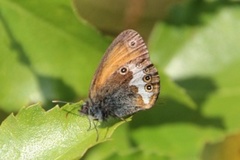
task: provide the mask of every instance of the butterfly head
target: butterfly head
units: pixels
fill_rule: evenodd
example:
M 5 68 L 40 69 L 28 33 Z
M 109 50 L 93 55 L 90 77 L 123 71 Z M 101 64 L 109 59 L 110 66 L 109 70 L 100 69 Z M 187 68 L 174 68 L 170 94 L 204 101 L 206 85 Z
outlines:
M 92 120 L 96 120 L 101 121 L 105 119 L 103 116 L 102 111 L 99 106 L 100 105 L 95 104 L 91 104 L 93 103 L 89 100 L 87 101 L 83 104 L 81 109 L 80 112 L 81 113 L 85 115 L 88 115 Z

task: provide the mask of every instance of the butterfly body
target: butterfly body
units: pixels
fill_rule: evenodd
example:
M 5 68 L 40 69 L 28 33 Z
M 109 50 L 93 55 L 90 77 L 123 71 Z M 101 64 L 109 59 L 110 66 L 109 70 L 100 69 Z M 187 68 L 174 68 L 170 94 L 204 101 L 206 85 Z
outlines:
M 96 120 L 106 120 L 109 116 L 122 118 L 131 115 L 140 110 L 150 109 L 157 99 L 159 94 L 160 86 L 160 79 L 158 73 L 156 69 L 151 62 L 149 56 L 147 48 L 142 38 L 135 30 L 131 30 L 124 31 L 115 39 L 106 52 L 96 72 L 91 85 L 89 94 L 89 98 L 82 107 L 80 112 L 89 116 Z

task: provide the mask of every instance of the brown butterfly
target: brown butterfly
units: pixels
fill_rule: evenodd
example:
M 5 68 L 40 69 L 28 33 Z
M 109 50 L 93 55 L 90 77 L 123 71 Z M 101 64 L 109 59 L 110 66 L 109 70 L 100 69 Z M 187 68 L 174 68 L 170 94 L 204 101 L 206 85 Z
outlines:
M 84 103 L 80 111 L 80 113 L 87 115 L 93 119 L 101 121 L 108 119 L 108 116 L 122 118 L 131 115 L 138 111 L 148 109 L 152 107 L 156 101 L 158 97 L 160 89 L 160 78 L 156 69 L 150 60 L 147 47 L 142 38 L 136 31 L 130 29 L 124 31 L 120 34 L 117 37 L 112 43 L 104 55 L 91 83 L 88 100 Z

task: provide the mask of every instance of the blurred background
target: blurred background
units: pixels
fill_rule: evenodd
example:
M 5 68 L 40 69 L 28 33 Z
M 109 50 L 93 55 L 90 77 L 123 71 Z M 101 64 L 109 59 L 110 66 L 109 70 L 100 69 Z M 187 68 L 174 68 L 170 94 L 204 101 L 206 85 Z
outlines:
M 22 107 L 40 102 L 46 110 L 56 105 L 50 101 L 59 100 L 74 102 L 86 99 L 92 77 L 105 51 L 115 36 L 125 29 L 131 28 L 137 30 L 144 38 L 148 45 L 151 59 L 159 71 L 161 79 L 161 90 L 160 97 L 156 105 L 149 110 L 135 114 L 133 120 L 117 129 L 111 141 L 98 145 L 85 154 L 84 159 L 161 159 L 168 160 L 172 159 L 191 160 L 197 159 L 212 160 L 240 160 L 239 152 L 240 148 L 240 58 L 240 5 L 239 1 L 217 0 L 108 0 L 95 1 L 91 0 L 56 1 L 36 0 L 32 1 L 20 0 L 1 0 L 0 5 L 0 120 L 2 121 L 13 112 L 17 113 Z

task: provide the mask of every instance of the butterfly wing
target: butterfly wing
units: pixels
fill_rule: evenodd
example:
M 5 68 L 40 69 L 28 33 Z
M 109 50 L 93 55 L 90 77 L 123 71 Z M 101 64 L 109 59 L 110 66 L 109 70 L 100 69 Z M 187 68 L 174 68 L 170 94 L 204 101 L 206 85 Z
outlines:
M 108 107 L 114 108 L 115 114 L 121 117 L 120 113 L 127 115 L 123 111 L 125 106 L 127 112 L 132 112 L 128 114 L 130 114 L 138 110 L 150 108 L 154 104 L 157 99 L 159 93 L 160 85 L 160 79 L 156 69 L 150 61 L 148 51 L 146 46 L 142 38 L 135 30 L 131 30 L 124 31 L 115 39 L 107 50 L 95 74 L 90 88 L 89 97 L 93 103 L 99 103 L 96 101 L 101 101 L 101 103 L 106 103 L 106 111 Z M 127 111 L 128 107 L 132 107 L 132 111 Z

